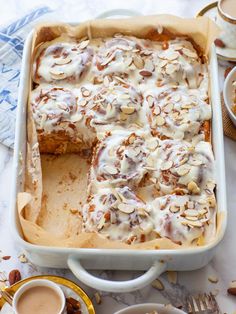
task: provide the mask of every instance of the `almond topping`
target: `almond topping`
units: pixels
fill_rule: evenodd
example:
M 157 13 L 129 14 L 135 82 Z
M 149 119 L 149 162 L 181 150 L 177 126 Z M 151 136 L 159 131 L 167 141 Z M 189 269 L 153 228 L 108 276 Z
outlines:
M 79 45 L 80 50 L 81 49 L 85 49 L 88 45 L 89 44 L 89 40 L 84 40 L 86 41 L 82 41 Z
M 176 66 L 172 64 L 168 64 L 166 68 L 166 73 L 170 75 L 174 73 L 177 69 L 177 67 Z
M 118 205 L 118 209 L 122 212 L 128 214 L 130 214 L 134 212 L 134 206 L 132 205 L 130 205 L 122 203 Z
M 154 104 L 154 100 L 153 96 L 149 95 L 147 96 L 147 100 L 149 108 L 151 108 Z
M 131 134 L 128 139 L 128 142 L 131 144 L 133 144 L 136 138 L 137 137 L 133 134 Z
M 185 55 L 191 58 L 197 58 L 197 54 L 194 52 L 188 49 L 184 48 L 182 50 Z
M 139 69 L 142 69 L 144 65 L 143 59 L 138 55 L 135 55 L 133 58 L 133 62 L 135 66 Z
M 64 65 L 70 63 L 72 61 L 71 58 L 67 57 L 65 58 L 57 58 L 55 62 L 56 65 Z
M 169 212 L 176 213 L 180 211 L 180 207 L 174 206 L 176 205 L 171 205 L 169 209 L 171 211 Z
M 79 113 L 77 114 L 76 114 L 71 117 L 71 121 L 74 122 L 78 122 L 82 120 L 83 119 L 83 115 Z
M 168 104 L 163 108 L 165 113 L 168 113 L 172 111 L 173 109 L 173 105 L 174 104 L 170 103 Z
M 169 283 L 174 284 L 178 283 L 177 282 L 177 272 L 175 271 L 167 271 L 167 276 Z
M 219 279 L 215 276 L 209 276 L 208 278 L 208 282 L 209 281 L 212 283 L 218 283 Z
M 185 165 L 183 166 L 182 166 L 178 168 L 177 169 L 176 171 L 179 176 L 185 176 L 188 172 L 189 174 L 190 169 L 191 168 L 186 165 Z
M 156 124 L 157 126 L 161 126 L 165 124 L 165 120 L 162 116 L 158 115 L 156 118 Z
M 167 162 L 163 162 L 161 166 L 161 170 L 164 171 L 169 169 L 173 166 L 173 162 L 171 161 L 165 161 Z
M 109 87 L 110 82 L 108 77 L 107 76 L 105 77 L 103 82 L 105 87 Z
M 82 91 L 82 95 L 85 97 L 87 97 L 91 95 L 91 92 L 89 90 L 85 89 Z
M 83 107 L 86 106 L 87 102 L 86 100 L 82 100 L 79 104 L 81 104 L 79 105 Z
M 197 184 L 193 181 L 190 181 L 188 184 L 187 189 L 188 187 L 188 190 L 194 194 L 198 194 L 200 193 L 200 189 Z
M 64 72 L 56 70 L 57 69 L 52 69 L 49 71 L 53 79 L 59 80 L 62 79 L 66 78 L 67 76 Z
M 121 107 L 121 111 L 124 113 L 129 115 L 130 114 L 134 113 L 135 109 L 134 107 L 122 106 Z
M 164 290 L 164 286 L 162 282 L 158 279 L 154 280 L 152 283 L 152 287 L 156 289 L 161 291 Z
M 155 139 L 151 140 L 147 142 L 147 147 L 151 150 L 155 150 L 158 146 L 158 141 Z
M 166 60 L 162 60 L 162 62 L 161 60 L 159 64 L 158 64 L 161 68 L 167 65 L 168 63 L 168 61 Z
M 145 62 L 145 67 L 144 65 L 145 70 L 152 72 L 153 72 L 154 68 L 153 62 L 149 59 L 148 58 Z
M 173 61 L 174 60 L 178 58 L 179 57 L 179 53 L 178 52 L 174 52 L 172 53 L 171 53 L 167 55 L 166 54 L 166 59 Z
M 159 106 L 156 106 L 153 112 L 155 115 L 159 115 L 161 112 L 161 110 Z

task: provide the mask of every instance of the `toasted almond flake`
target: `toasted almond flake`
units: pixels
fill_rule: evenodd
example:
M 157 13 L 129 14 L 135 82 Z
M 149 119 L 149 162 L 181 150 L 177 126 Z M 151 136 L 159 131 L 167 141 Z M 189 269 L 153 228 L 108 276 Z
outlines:
M 128 117 L 128 115 L 122 112 L 120 114 L 120 120 L 122 121 L 126 121 Z
M 100 230 L 103 228 L 106 222 L 106 220 L 104 216 L 102 216 L 100 220 L 98 226 L 97 224 L 97 229 Z
M 126 203 L 122 203 L 118 205 L 118 209 L 122 212 L 126 214 L 130 214 L 134 212 L 135 209 L 133 205 L 125 204 Z
M 28 261 L 28 260 L 25 255 L 26 254 L 21 254 L 21 256 L 20 254 L 18 258 L 21 263 L 27 263 Z
M 177 272 L 175 271 L 167 271 L 167 276 L 169 283 L 174 284 L 178 283 L 177 282 Z
M 78 104 L 83 107 L 86 106 L 87 102 L 86 100 L 83 100 Z
M 185 48 L 182 49 L 182 50 L 185 55 L 191 58 L 197 58 L 197 54 L 195 52 Z
M 158 146 L 158 140 L 156 139 L 151 139 L 153 140 L 149 140 L 147 143 L 147 147 L 151 150 L 155 150 Z
M 208 281 L 210 281 L 212 283 L 218 283 L 219 280 L 218 277 L 214 276 L 210 276 L 208 277 Z
M 107 75 L 106 77 L 105 77 L 103 82 L 105 87 L 109 87 L 110 83 L 110 81 Z
M 161 126 L 165 124 L 165 120 L 162 116 L 158 115 L 155 120 L 156 120 L 156 124 L 157 126 Z
M 159 115 L 161 112 L 161 110 L 159 106 L 156 106 L 153 112 L 155 115 Z
M 157 182 L 157 178 L 150 177 L 152 178 L 148 179 L 154 184 L 158 183 Z
M 207 199 L 210 207 L 214 208 L 216 205 L 216 200 L 214 194 L 213 196 L 209 196 Z
M 110 174 L 113 175 L 117 174 L 118 172 L 117 168 L 113 166 L 108 165 L 107 164 L 104 168 L 105 171 Z
M 176 66 L 172 64 L 168 64 L 166 67 L 166 68 L 165 72 L 170 75 L 174 73 L 176 70 L 177 72 L 177 67 Z
M 180 207 L 173 205 L 171 205 L 169 209 L 171 211 L 169 212 L 176 213 L 180 211 Z
M 127 59 L 126 57 L 125 64 L 127 67 L 131 65 L 133 61 L 133 58 L 132 57 L 128 57 Z
M 149 95 L 148 95 L 146 99 L 147 99 L 148 105 L 150 109 L 154 104 L 154 100 L 153 96 Z
M 178 168 L 177 169 L 176 171 L 179 176 L 184 176 L 189 173 L 190 169 L 191 168 L 187 165 L 184 165 Z
M 84 40 L 86 41 L 82 41 L 79 45 L 80 50 L 81 49 L 85 49 L 88 45 L 90 41 L 88 40 Z
M 141 69 L 144 67 L 144 62 L 142 58 L 138 55 L 135 55 L 133 58 L 133 62 L 136 67 L 136 68 Z
M 72 61 L 71 58 L 67 57 L 65 58 L 57 58 L 55 62 L 56 65 L 64 65 L 70 63 Z
M 203 164 L 203 161 L 199 159 L 191 159 L 190 162 L 191 165 L 198 166 Z
M 133 144 L 136 138 L 137 137 L 133 134 L 131 134 L 128 139 L 128 142 L 131 144 Z
M 139 72 L 140 75 L 144 77 L 148 77 L 152 76 L 152 72 L 145 70 L 143 70 Z
M 76 208 L 71 208 L 70 211 L 73 215 L 74 214 L 78 213 L 78 209 Z
M 145 70 L 152 72 L 153 72 L 154 68 L 153 62 L 149 59 L 148 58 L 145 62 L 144 69 L 145 67 Z
M 101 296 L 99 292 L 97 292 L 94 294 L 95 298 L 97 304 L 101 304 L 102 301 Z
M 91 95 L 91 91 L 90 91 L 86 89 L 85 89 L 82 91 L 82 95 L 85 97 L 87 97 Z
M 188 221 L 188 225 L 194 227 L 202 227 L 202 223 L 199 221 Z
M 198 219 L 198 217 L 194 216 L 185 216 L 185 219 L 188 220 L 193 221 L 197 221 Z
M 190 109 L 194 107 L 190 104 L 188 103 L 187 103 L 183 104 L 181 106 L 182 109 Z
M 162 163 L 161 168 L 162 171 L 168 170 L 173 166 L 173 162 L 171 161 L 166 161 Z
M 152 287 L 160 291 L 164 290 L 164 286 L 162 282 L 161 283 L 160 279 L 157 279 L 152 282 Z
M 129 115 L 130 114 L 134 113 L 135 109 L 134 107 L 122 106 L 121 107 L 121 111 L 124 113 Z
M 171 61 L 172 61 L 178 58 L 179 57 L 179 53 L 177 52 L 173 52 L 171 53 L 170 53 L 166 55 L 166 59 L 170 60 Z
M 138 154 L 134 149 L 129 149 L 128 151 L 127 149 L 126 155 L 130 158 L 132 159 L 136 157 Z
M 167 65 L 168 63 L 168 61 L 167 60 L 164 60 L 160 61 L 159 65 L 158 63 L 159 67 L 161 67 L 161 68 Z
M 164 112 L 167 113 L 171 112 L 172 111 L 174 106 L 173 105 L 172 103 L 168 103 L 167 105 L 163 107 Z
M 63 79 L 67 77 L 66 73 L 65 73 L 61 71 L 59 71 L 55 69 L 52 69 L 48 72 L 50 72 L 52 78 L 58 80 Z
M 200 192 L 200 190 L 198 186 L 194 181 L 191 181 L 188 183 L 188 187 L 187 185 L 188 190 L 194 194 L 199 194 Z
M 76 114 L 71 117 L 71 121 L 74 122 L 78 122 L 82 120 L 83 119 L 83 115 L 79 113 L 77 114 Z

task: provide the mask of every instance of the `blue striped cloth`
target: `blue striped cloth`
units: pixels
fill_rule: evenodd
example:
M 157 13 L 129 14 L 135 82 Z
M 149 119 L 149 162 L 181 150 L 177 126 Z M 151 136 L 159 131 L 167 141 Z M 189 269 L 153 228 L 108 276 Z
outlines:
M 18 20 L 5 27 L 0 28 L 0 101 L 0 143 L 12 148 L 14 147 L 15 123 L 17 101 L 17 97 L 19 82 L 21 62 L 23 50 L 24 42 L 27 35 L 32 28 L 33 24 L 40 18 L 46 14 L 52 12 L 49 7 L 40 7 L 31 12 Z

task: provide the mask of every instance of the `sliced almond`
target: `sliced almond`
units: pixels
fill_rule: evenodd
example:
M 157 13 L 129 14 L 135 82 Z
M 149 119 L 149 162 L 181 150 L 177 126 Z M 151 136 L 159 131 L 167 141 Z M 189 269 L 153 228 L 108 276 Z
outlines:
M 73 60 L 71 58 L 67 57 L 65 58 L 56 58 L 55 64 L 58 65 L 64 65 L 69 63 Z
M 133 62 L 135 66 L 139 69 L 142 69 L 144 66 L 144 62 L 142 58 L 138 55 L 135 55 L 133 58 Z
M 180 211 L 180 207 L 173 205 L 171 205 L 169 209 L 171 211 L 169 212 L 176 213 Z
M 175 60 L 179 57 L 179 53 L 177 52 L 174 52 L 170 53 L 166 55 L 166 59 L 170 60 L 171 61 Z
M 152 60 L 148 59 L 145 61 L 144 69 L 145 67 L 145 70 L 152 72 L 153 72 L 154 68 L 154 66 Z
M 128 68 L 132 63 L 133 61 L 133 58 L 132 57 L 128 57 L 127 59 L 126 57 L 125 64 Z
M 192 221 L 197 221 L 198 219 L 198 217 L 194 216 L 185 216 L 185 219 Z
M 133 205 L 125 204 L 126 203 L 122 203 L 118 205 L 118 209 L 122 212 L 128 214 L 129 214 L 133 213 L 135 209 Z
M 66 73 L 63 72 L 55 69 L 52 69 L 48 72 L 50 72 L 52 78 L 58 80 L 59 80 L 63 79 L 67 77 Z
M 106 77 L 105 77 L 103 82 L 105 87 L 109 87 L 110 83 L 110 81 L 107 75 Z
M 190 167 L 186 165 L 185 165 L 183 166 L 182 166 L 178 168 L 177 169 L 176 171 L 179 176 L 184 176 L 189 173 L 190 169 Z
M 194 181 L 191 181 L 188 183 L 188 187 L 187 185 L 188 190 L 194 194 L 199 194 L 200 192 L 200 190 L 198 186 Z
M 189 225 L 193 227 L 202 227 L 202 223 L 199 221 L 188 221 L 188 225 Z
M 158 140 L 157 139 L 153 139 L 147 142 L 147 147 L 151 150 L 155 150 L 158 146 Z
M 167 65 L 168 63 L 168 61 L 166 60 L 162 60 L 158 63 L 159 67 L 163 68 L 161 67 L 163 67 Z
M 193 105 L 188 103 L 184 103 L 186 104 L 182 104 L 181 107 L 183 109 L 189 109 L 193 108 Z
M 177 67 L 176 66 L 172 64 L 168 64 L 166 67 L 166 68 L 165 72 L 170 75 L 174 73 L 176 70 L 177 72 Z
M 103 228 L 106 222 L 106 220 L 104 216 L 102 216 L 97 226 L 97 229 L 100 230 Z
M 173 105 L 172 103 L 168 103 L 167 105 L 163 107 L 163 111 L 166 113 L 168 113 L 172 111 L 174 106 Z
M 101 296 L 99 292 L 97 292 L 94 294 L 95 298 L 97 304 L 101 304 L 102 301 Z
M 85 49 L 88 45 L 90 41 L 88 40 L 84 40 L 86 41 L 82 41 L 79 45 L 80 50 L 81 49 Z
M 128 117 L 128 115 L 123 112 L 121 112 L 120 115 L 120 120 L 122 121 L 126 121 Z
M 205 209 L 200 209 L 198 212 L 200 216 L 202 216 L 206 214 L 207 213 L 209 212 Z
M 214 194 L 213 196 L 209 196 L 207 199 L 210 207 L 214 208 L 216 205 L 216 200 Z
M 152 72 L 145 70 L 143 70 L 139 72 L 140 75 L 144 77 L 148 77 L 152 76 Z
M 161 110 L 159 106 L 156 106 L 153 112 L 155 115 L 159 115 L 161 112 Z
M 85 89 L 82 91 L 82 95 L 85 97 L 87 97 L 91 95 L 91 91 L 90 91 L 86 89 Z
M 118 171 L 116 167 L 110 165 L 106 165 L 104 168 L 104 170 L 108 173 L 112 175 L 114 175 L 118 173 Z
M 185 48 L 182 49 L 182 50 L 185 55 L 191 58 L 197 58 L 197 54 L 195 52 Z
M 131 134 L 128 139 L 129 144 L 133 144 L 136 138 L 135 134 Z
M 83 107 L 86 106 L 87 102 L 86 100 L 83 100 L 78 104 Z
M 71 117 L 71 121 L 74 122 L 78 122 L 82 120 L 83 119 L 83 115 L 80 113 L 78 113 L 76 114 Z
M 124 113 L 129 115 L 130 114 L 134 113 L 135 109 L 134 107 L 122 106 L 121 107 L 121 111 Z
M 154 280 L 152 283 L 152 287 L 160 291 L 164 290 L 164 286 L 162 282 L 158 279 Z
M 154 104 L 154 100 L 153 96 L 149 95 L 148 95 L 146 99 L 147 99 L 148 105 L 150 109 Z
M 192 165 L 197 166 L 199 166 L 203 164 L 203 161 L 199 159 L 191 159 L 189 163 Z
M 173 162 L 171 161 L 166 161 L 162 163 L 161 168 L 162 171 L 168 170 L 173 166 Z
M 169 282 L 169 283 L 174 284 L 178 283 L 177 282 L 177 272 L 175 271 L 167 271 L 167 278 Z
M 208 282 L 209 280 L 210 282 L 215 284 L 218 283 L 219 280 L 218 277 L 214 276 L 209 276 L 208 278 Z
M 156 120 L 156 125 L 159 126 L 163 126 L 165 124 L 165 120 L 162 116 L 158 115 L 155 120 Z

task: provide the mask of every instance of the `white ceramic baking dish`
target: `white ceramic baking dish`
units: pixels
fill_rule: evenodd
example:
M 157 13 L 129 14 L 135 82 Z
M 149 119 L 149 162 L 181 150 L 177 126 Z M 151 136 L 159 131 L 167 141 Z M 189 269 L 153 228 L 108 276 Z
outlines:
M 79 279 L 86 284 L 99 290 L 117 292 L 126 292 L 142 288 L 151 282 L 167 269 L 170 270 L 184 271 L 197 269 L 206 265 L 214 255 L 217 247 L 225 232 L 227 215 L 226 214 L 226 202 L 225 179 L 223 138 L 222 121 L 219 89 L 218 80 L 218 68 L 215 47 L 212 45 L 211 58 L 209 66 L 210 75 L 212 110 L 213 108 L 212 129 L 212 133 L 213 145 L 216 162 L 216 178 L 217 184 L 216 193 L 219 213 L 223 213 L 223 217 L 219 233 L 214 242 L 207 246 L 188 249 L 168 250 L 128 250 L 64 248 L 40 246 L 31 244 L 25 241 L 23 237 L 19 221 L 16 204 L 17 192 L 23 191 L 24 169 L 24 163 L 26 151 L 26 111 L 30 72 L 30 63 L 29 63 L 31 51 L 32 33 L 28 37 L 24 49 L 18 100 L 15 146 L 14 157 L 14 175 L 11 208 L 11 223 L 15 240 L 25 251 L 27 256 L 31 262 L 40 266 L 59 268 L 69 268 L 75 275 Z M 88 269 L 146 270 L 142 276 L 128 281 L 110 281 L 98 278 L 88 272 Z

